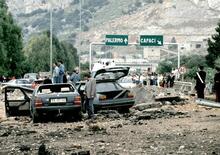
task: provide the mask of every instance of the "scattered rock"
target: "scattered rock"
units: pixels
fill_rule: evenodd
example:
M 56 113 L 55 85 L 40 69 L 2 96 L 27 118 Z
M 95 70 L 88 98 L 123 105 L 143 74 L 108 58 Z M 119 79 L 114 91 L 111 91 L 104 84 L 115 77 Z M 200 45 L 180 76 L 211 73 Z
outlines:
M 65 137 L 66 135 L 61 131 L 53 131 L 55 132 L 50 132 L 46 134 L 47 136 L 54 137 Z
M 46 148 L 45 144 L 41 144 L 38 151 L 38 155 L 52 155 L 52 153 L 46 149 Z
M 102 111 L 98 111 L 98 116 L 96 117 L 103 116 L 106 118 L 113 118 L 118 119 L 116 118 L 121 118 L 120 113 L 119 115 L 118 111 L 114 110 L 100 110 Z
M 82 149 L 82 146 L 79 144 L 74 144 L 70 146 L 72 147 L 70 148 L 78 149 Z
M 89 130 L 95 132 L 102 131 L 106 131 L 106 128 L 105 130 L 102 126 L 101 128 L 98 124 L 92 124 L 90 125 L 89 126 Z
M 6 131 L 0 135 L 0 137 L 6 137 L 10 135 L 12 133 L 10 132 L 12 131 L 8 130 Z
M 124 126 L 121 124 L 118 124 L 110 126 L 110 128 L 122 128 Z
M 77 126 L 74 128 L 74 131 L 81 131 L 83 127 L 84 128 L 85 127 L 81 125 Z
M 22 131 L 17 131 L 16 134 L 18 136 L 25 135 L 38 133 L 36 131 L 28 130 L 20 130 Z
M 157 108 L 161 107 L 161 103 L 159 102 L 152 102 L 150 103 L 144 103 L 138 104 L 133 107 L 133 109 L 137 110 L 142 111 L 146 109 L 153 108 Z
M 205 117 L 217 117 L 217 115 L 216 115 L 210 114 L 212 115 L 208 115 Z
M 90 155 L 90 151 L 81 151 L 77 153 L 79 154 L 77 155 Z
M 165 105 L 172 105 L 173 101 L 172 100 L 172 104 L 170 101 L 165 101 Z M 176 102 L 174 99 L 174 104 Z
M 20 149 L 22 152 L 25 151 L 29 151 L 30 150 L 30 146 L 28 145 L 22 145 L 21 144 Z

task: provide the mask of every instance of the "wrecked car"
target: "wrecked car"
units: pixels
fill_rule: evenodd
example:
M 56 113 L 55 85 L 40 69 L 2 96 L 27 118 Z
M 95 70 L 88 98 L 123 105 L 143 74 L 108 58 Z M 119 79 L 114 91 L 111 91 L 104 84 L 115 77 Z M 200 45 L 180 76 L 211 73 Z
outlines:
M 97 94 L 95 99 L 94 100 L 94 108 L 95 112 L 102 109 L 115 109 L 119 111 L 120 112 L 129 112 L 129 108 L 133 106 L 135 101 L 134 99 L 134 95 L 129 91 L 131 90 L 122 87 L 117 81 L 121 78 L 125 76 L 129 73 L 129 67 L 108 67 L 110 68 L 101 69 L 96 71 L 92 73 L 92 77 L 96 79 L 96 90 Z M 85 107 L 84 98 L 85 98 L 84 94 L 85 86 L 85 82 L 81 82 L 77 84 L 78 93 L 79 92 L 80 93 L 82 100 L 82 108 L 85 113 Z
M 65 84 L 48 84 L 40 85 L 34 90 L 33 95 L 31 99 L 30 110 L 31 116 L 34 123 L 41 121 L 41 117 L 45 116 L 58 115 L 63 114 L 70 118 L 73 117 L 79 119 L 81 119 L 81 100 L 80 96 L 77 91 L 73 86 L 73 85 L 67 83 Z
M 5 87 L 5 106 L 6 116 L 20 116 L 27 115 L 31 116 L 34 123 L 39 122 L 43 116 L 50 116 L 65 115 L 70 119 L 74 118 L 80 121 L 81 117 L 81 100 L 80 96 L 75 87 L 71 84 L 45 84 L 43 85 L 38 85 L 35 89 L 27 88 L 19 86 L 9 86 Z

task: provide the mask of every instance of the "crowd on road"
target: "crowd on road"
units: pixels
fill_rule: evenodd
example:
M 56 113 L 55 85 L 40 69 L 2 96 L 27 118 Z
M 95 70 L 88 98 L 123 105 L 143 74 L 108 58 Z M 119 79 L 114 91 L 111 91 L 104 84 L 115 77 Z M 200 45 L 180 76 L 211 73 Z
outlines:
M 149 72 L 149 73 L 141 75 L 133 74 L 131 75 L 132 79 L 133 82 L 137 84 L 142 83 L 143 85 L 158 86 L 168 88 L 172 88 L 174 86 L 174 82 L 176 77 L 174 73 L 170 73 L 160 74 L 160 75 L 154 72 Z

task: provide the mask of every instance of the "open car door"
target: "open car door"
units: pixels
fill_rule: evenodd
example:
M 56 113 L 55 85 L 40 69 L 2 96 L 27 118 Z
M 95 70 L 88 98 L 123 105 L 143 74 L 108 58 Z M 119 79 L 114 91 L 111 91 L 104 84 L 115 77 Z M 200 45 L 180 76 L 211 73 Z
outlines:
M 12 116 L 18 116 L 29 115 L 30 113 L 30 102 L 31 96 L 33 92 L 33 89 L 28 88 L 19 86 L 6 86 L 5 89 L 4 94 L 5 92 L 5 107 L 6 115 L 7 117 Z
M 94 72 L 92 72 L 92 77 L 95 78 L 97 79 L 95 80 L 116 80 L 114 81 L 118 80 L 123 77 L 128 75 L 130 67 L 109 67 L 107 68 L 106 66 L 106 68 L 98 70 Z

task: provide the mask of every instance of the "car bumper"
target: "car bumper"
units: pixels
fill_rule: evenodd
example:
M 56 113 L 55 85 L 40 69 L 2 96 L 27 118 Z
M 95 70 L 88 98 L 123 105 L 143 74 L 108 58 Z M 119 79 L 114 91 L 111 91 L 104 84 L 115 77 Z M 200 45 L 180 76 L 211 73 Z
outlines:
M 35 108 L 36 112 L 39 112 L 37 113 L 42 112 L 40 113 L 45 112 L 54 112 L 58 111 L 60 112 L 75 111 L 80 111 L 81 109 L 81 105 L 73 105 L 71 106 L 49 106 L 39 107 Z
M 102 101 L 98 103 L 94 103 L 94 107 L 100 109 L 117 108 L 115 109 L 119 108 L 123 108 L 124 107 L 129 108 L 133 106 L 135 102 L 135 100 L 133 99 L 129 100 L 110 100 Z

